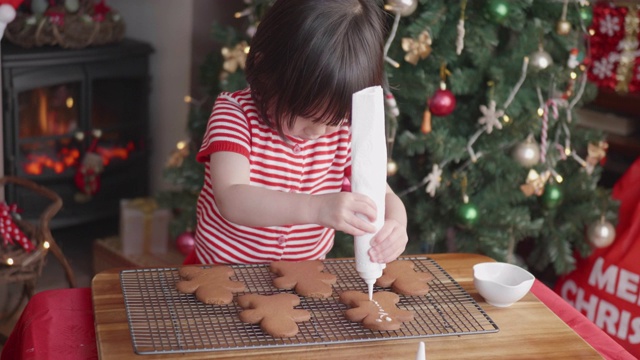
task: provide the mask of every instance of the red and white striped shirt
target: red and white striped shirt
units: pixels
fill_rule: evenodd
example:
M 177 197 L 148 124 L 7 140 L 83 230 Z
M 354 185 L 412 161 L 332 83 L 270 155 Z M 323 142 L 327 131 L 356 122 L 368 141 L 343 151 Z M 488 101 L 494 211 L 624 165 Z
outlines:
M 283 140 L 276 130 L 269 128 L 260 118 L 248 88 L 234 93 L 221 93 L 217 99 L 212 111 L 197 159 L 205 164 L 205 180 L 197 204 L 196 255 L 199 262 L 205 264 L 264 263 L 281 260 L 301 261 L 324 258 L 333 246 L 334 230 L 314 224 L 262 227 L 249 227 L 236 224 L 225 219 L 218 210 L 211 184 L 210 173 L 209 156 L 216 151 L 232 151 L 246 156 L 250 163 L 250 184 L 270 190 L 311 194 L 340 193 L 345 177 L 349 175 L 351 158 L 350 129 L 346 125 L 331 133 L 314 140 L 305 140 L 289 136 L 289 144 Z

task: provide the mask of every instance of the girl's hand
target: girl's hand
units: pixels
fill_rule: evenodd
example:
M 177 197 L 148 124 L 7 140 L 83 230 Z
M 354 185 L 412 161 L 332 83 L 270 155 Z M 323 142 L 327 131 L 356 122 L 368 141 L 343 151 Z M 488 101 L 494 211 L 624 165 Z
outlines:
M 369 254 L 371 261 L 379 263 L 388 263 L 395 260 L 404 252 L 408 240 L 408 236 L 406 230 L 406 226 L 401 225 L 399 222 L 393 219 L 387 219 L 381 229 L 371 240 L 371 249 L 369 250 Z
M 368 233 L 374 233 L 376 229 L 374 222 L 377 215 L 377 211 L 375 202 L 365 195 L 347 192 L 329 194 L 312 196 L 312 210 L 314 213 L 315 223 L 330 228 L 341 231 L 354 236 L 359 236 Z

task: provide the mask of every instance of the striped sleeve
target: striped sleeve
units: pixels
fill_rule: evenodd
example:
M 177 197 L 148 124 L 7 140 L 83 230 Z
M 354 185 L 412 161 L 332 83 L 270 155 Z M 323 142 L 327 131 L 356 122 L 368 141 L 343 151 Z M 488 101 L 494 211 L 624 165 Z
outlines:
M 196 158 L 200 162 L 207 162 L 212 153 L 220 151 L 226 151 L 238 153 L 248 158 L 250 153 L 250 136 L 249 123 L 247 116 L 240 103 L 229 93 L 222 93 L 217 99 L 213 107 L 212 112 L 209 118 L 201 146 Z

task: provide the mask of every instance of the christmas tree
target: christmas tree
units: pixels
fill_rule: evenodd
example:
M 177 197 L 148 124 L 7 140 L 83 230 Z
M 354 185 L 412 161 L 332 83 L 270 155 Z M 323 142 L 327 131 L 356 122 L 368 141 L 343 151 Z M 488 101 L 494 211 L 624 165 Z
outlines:
M 459 251 L 485 254 L 497 260 L 515 263 L 540 271 L 552 269 L 557 274 L 565 274 L 574 268 L 576 254 L 586 256 L 592 251 L 592 239 L 600 228 L 610 228 L 616 212 L 607 190 L 598 188 L 601 161 L 607 152 L 602 134 L 578 127 L 575 110 L 596 97 L 596 87 L 587 81 L 591 8 L 586 1 L 564 0 L 496 0 L 455 2 L 444 0 L 386 0 L 384 6 L 389 15 L 389 35 L 385 47 L 388 79 L 384 85 L 387 111 L 388 169 L 389 182 L 406 204 L 409 220 L 409 253 Z M 165 204 L 179 210 L 174 235 L 195 225 L 195 198 L 202 183 L 201 167 L 193 159 L 210 110 L 210 101 L 193 102 L 189 125 L 193 138 L 174 154 L 166 172 L 168 179 L 178 185 L 179 190 L 161 195 Z M 202 69 L 202 78 L 212 99 L 220 91 L 232 91 L 245 87 L 243 68 L 245 56 L 258 20 L 272 1 L 253 0 L 240 15 L 247 18 L 246 32 L 214 26 L 214 37 L 224 45 L 221 54 L 213 54 Z M 352 256 L 348 242 L 341 234 L 332 253 L 338 256 Z
M 185 101 L 190 105 L 187 123 L 187 128 L 190 138 L 178 143 L 175 151 L 168 160 L 163 173 L 165 181 L 173 185 L 172 189 L 159 192 L 156 196 L 159 204 L 164 207 L 172 209 L 174 217 L 170 227 L 170 235 L 175 238 L 186 233 L 191 233 L 195 229 L 196 221 L 196 202 L 204 180 L 204 166 L 196 161 L 195 156 L 200 146 L 213 103 L 217 95 L 223 91 L 234 91 L 244 89 L 247 85 L 243 71 L 249 42 L 256 28 L 259 19 L 270 6 L 274 0 L 253 0 L 244 11 L 236 13 L 235 17 L 246 19 L 246 27 L 243 31 L 230 26 L 222 26 L 216 22 L 212 27 L 212 36 L 218 43 L 223 44 L 221 52 L 213 52 L 209 54 L 200 68 L 200 85 L 205 98 L 195 99 L 190 96 L 185 96 Z

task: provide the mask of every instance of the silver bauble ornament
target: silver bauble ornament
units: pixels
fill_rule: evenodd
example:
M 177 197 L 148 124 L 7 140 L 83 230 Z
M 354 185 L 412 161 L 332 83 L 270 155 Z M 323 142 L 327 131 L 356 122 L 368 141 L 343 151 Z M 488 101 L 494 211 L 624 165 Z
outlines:
M 67 11 L 71 13 L 74 13 L 78 11 L 79 9 L 80 3 L 79 5 L 79 0 L 65 0 L 64 2 L 64 6 Z
M 529 63 L 534 69 L 538 70 L 542 70 L 548 67 L 553 64 L 553 60 L 549 53 L 548 53 L 540 46 L 538 50 L 529 55 Z
M 387 176 L 393 176 L 397 173 L 398 169 L 397 163 L 391 159 L 388 159 L 387 164 Z
M 609 222 L 603 219 L 602 219 L 590 225 L 587 230 L 587 236 L 590 243 L 594 246 L 598 248 L 602 248 L 607 247 L 612 244 L 615 238 L 616 234 L 614 226 Z
M 540 159 L 540 149 L 539 145 L 531 135 L 524 141 L 519 143 L 513 148 L 512 155 L 513 159 L 517 161 L 521 165 L 526 168 L 530 168 L 534 166 L 539 163 Z
M 418 4 L 418 0 L 386 0 L 387 5 L 384 7 L 389 11 L 400 14 L 402 16 L 408 16 L 414 13 L 416 9 Z
M 32 0 L 31 3 L 31 12 L 36 15 L 42 15 L 47 10 L 49 6 L 49 2 L 46 0 Z

